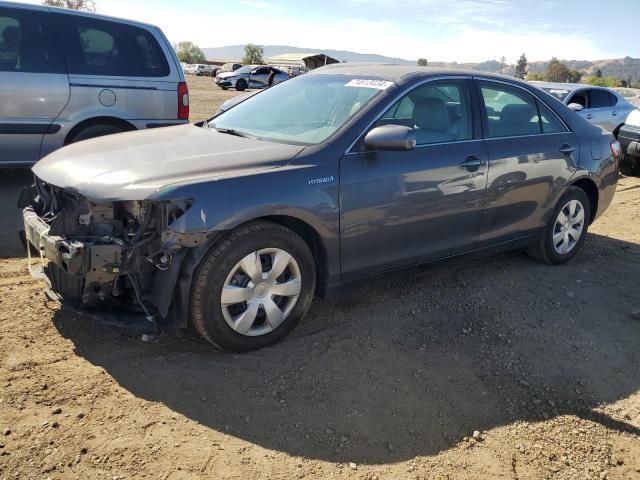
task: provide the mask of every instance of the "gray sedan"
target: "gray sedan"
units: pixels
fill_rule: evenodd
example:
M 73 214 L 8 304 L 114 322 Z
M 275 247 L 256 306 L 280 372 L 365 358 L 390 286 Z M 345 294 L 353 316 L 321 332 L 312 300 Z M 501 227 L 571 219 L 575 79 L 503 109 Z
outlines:
M 593 124 L 600 126 L 613 133 L 617 137 L 621 126 L 625 123 L 628 116 L 636 107 L 630 103 L 619 93 L 607 88 L 581 84 L 538 82 L 530 82 L 530 83 L 552 95 L 578 113 Z
M 342 64 L 323 67 L 252 96 L 200 126 L 192 125 L 154 129 L 91 140 L 57 150 L 34 166 L 35 184 L 21 195 L 27 239 L 48 262 L 42 265 L 53 291 L 72 303 L 87 308 L 129 308 L 168 328 L 185 328 L 190 322 L 205 339 L 226 350 L 243 351 L 264 347 L 282 339 L 305 316 L 315 294 L 323 295 L 359 279 L 392 270 L 469 253 L 525 248 L 533 259 L 549 264 L 565 264 L 580 251 L 591 223 L 609 207 L 617 183 L 620 146 L 611 133 L 594 126 L 544 92 L 518 80 L 472 71 L 424 69 L 408 66 Z

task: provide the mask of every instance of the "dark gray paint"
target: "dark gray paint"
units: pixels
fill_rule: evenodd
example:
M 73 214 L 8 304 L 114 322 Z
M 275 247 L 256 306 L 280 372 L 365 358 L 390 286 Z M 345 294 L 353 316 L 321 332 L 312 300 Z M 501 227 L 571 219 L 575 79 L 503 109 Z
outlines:
M 442 258 L 537 235 L 560 196 L 576 181 L 586 181 L 597 187 L 599 194 L 596 216 L 602 213 L 611 202 L 617 181 L 617 167 L 608 145 L 614 138 L 598 129 L 542 91 L 511 78 L 458 71 L 444 71 L 412 67 L 336 65 L 315 70 L 311 75 L 342 73 L 352 77 L 381 78 L 396 82 L 323 144 L 308 148 L 243 139 L 191 126 L 125 134 L 85 142 L 62 150 L 39 163 L 33 170 L 41 179 L 52 184 L 75 189 L 94 201 L 142 199 L 164 200 L 193 199 L 194 205 L 164 233 L 173 242 L 188 244 L 188 238 L 211 242 L 238 225 L 259 218 L 292 218 L 307 225 L 316 234 L 326 257 L 324 284 L 321 288 L 389 269 Z M 552 108 L 568 127 L 568 133 L 483 140 L 479 104 L 474 103 L 474 140 L 426 146 L 407 151 L 361 151 L 359 142 L 379 115 L 404 92 L 423 82 L 444 77 L 477 78 L 508 83 L 525 89 Z M 185 259 L 185 273 L 178 284 L 177 304 L 185 308 L 191 273 L 207 248 L 200 243 Z M 463 164 L 470 155 L 484 161 L 472 168 Z M 570 154 L 559 152 L 565 143 L 575 148 Z

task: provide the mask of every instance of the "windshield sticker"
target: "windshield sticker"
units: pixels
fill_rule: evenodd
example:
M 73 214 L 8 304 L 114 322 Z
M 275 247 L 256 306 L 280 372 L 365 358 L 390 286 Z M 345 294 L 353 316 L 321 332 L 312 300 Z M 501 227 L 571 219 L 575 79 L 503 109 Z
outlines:
M 553 94 L 566 94 L 570 92 L 568 90 L 560 89 L 552 89 L 548 91 Z
M 393 85 L 393 82 L 380 80 L 360 79 L 354 79 L 345 84 L 346 87 L 352 87 L 369 88 L 381 90 L 385 90 Z

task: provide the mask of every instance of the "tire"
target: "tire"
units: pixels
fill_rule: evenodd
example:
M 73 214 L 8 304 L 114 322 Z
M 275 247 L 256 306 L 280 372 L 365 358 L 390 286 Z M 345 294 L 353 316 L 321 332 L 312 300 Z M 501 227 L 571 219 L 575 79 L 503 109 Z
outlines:
M 571 187 L 561 198 L 555 207 L 552 215 L 540 238 L 527 249 L 528 255 L 539 262 L 554 265 L 564 264 L 570 260 L 580 251 L 585 240 L 591 215 L 591 205 L 585 191 L 577 187 Z M 578 229 L 578 223 L 572 223 L 579 218 L 578 208 L 576 208 L 576 216 L 569 218 L 569 222 L 575 230 L 568 230 L 568 236 L 563 233 L 568 224 L 562 224 L 561 212 L 566 213 L 568 204 L 578 205 L 581 210 L 582 219 L 579 238 L 575 239 L 576 234 L 572 232 Z M 563 237 L 559 245 L 553 241 L 555 235 L 557 239 Z M 570 249 L 563 252 L 563 247 Z
M 237 91 L 243 91 L 247 89 L 248 87 L 246 80 L 242 79 L 241 79 L 237 81 L 235 87 Z
M 627 160 L 625 156 L 623 155 L 620 161 L 620 171 L 623 175 L 630 176 L 636 176 L 640 174 L 640 169 L 637 164 L 632 161 Z
M 77 132 L 68 142 L 68 144 L 76 143 L 80 141 L 86 140 L 103 136 L 119 133 L 127 131 L 121 128 L 111 125 L 92 125 Z
M 220 87 L 221 89 L 226 91 L 227 89 L 228 91 L 228 87 Z
M 244 352 L 263 348 L 277 342 L 287 335 L 306 314 L 314 296 L 316 281 L 315 262 L 307 244 L 296 233 L 278 224 L 259 220 L 240 227 L 213 247 L 203 259 L 196 271 L 190 294 L 190 311 L 191 321 L 197 332 L 205 339 L 220 349 L 238 352 Z M 223 304 L 223 289 L 227 292 L 247 294 L 248 300 Z M 299 291 L 281 296 L 271 293 L 273 288 L 291 287 L 294 283 Z M 271 280 L 269 273 L 278 274 L 276 258 L 280 258 L 279 265 L 286 265 L 279 276 Z M 260 270 L 251 275 L 251 269 L 259 264 L 253 259 L 260 259 Z M 281 260 L 288 258 L 280 252 L 290 255 L 290 260 Z M 255 275 L 262 279 L 254 282 Z M 251 267 L 245 272 L 244 265 Z

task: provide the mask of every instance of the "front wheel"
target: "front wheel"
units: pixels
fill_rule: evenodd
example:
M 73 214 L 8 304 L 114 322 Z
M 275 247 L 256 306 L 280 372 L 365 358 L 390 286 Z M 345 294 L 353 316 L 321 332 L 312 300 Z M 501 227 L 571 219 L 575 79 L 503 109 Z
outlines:
M 306 313 L 314 295 L 316 280 L 315 264 L 308 246 L 297 234 L 279 224 L 259 221 L 240 227 L 212 249 L 204 259 L 197 271 L 191 293 L 191 319 L 195 328 L 206 340 L 222 349 L 240 352 L 262 348 L 277 342 L 289 333 Z
M 247 83 L 244 79 L 241 79 L 237 81 L 235 87 L 237 91 L 243 91 L 247 89 L 248 88 L 248 84 Z
M 528 248 L 527 253 L 533 258 L 541 262 L 556 265 L 566 263 L 578 253 L 584 243 L 591 215 L 591 208 L 589 200 L 585 192 L 577 187 L 571 187 L 558 203 L 540 239 Z

